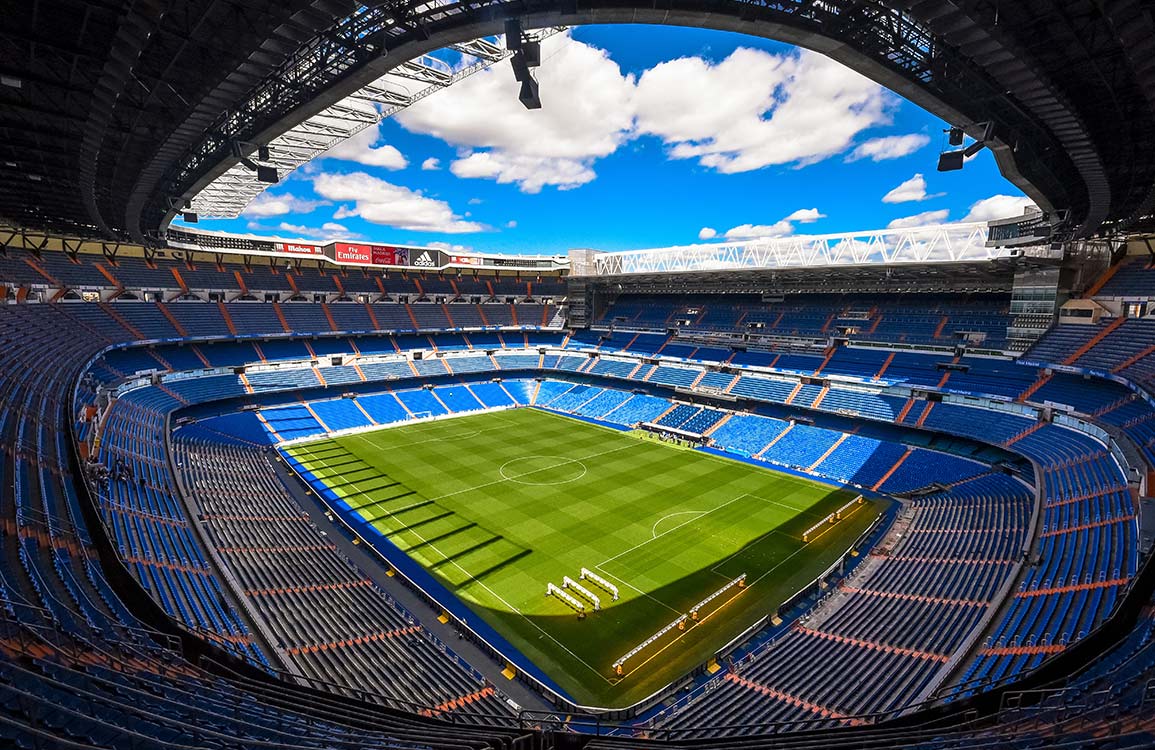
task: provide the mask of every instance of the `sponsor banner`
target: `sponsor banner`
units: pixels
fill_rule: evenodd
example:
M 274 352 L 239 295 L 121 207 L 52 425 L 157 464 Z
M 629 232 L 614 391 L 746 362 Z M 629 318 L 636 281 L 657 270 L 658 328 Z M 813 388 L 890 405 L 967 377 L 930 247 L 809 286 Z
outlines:
M 338 242 L 331 245 L 333 254 L 330 256 L 333 260 L 342 263 L 370 264 L 372 260 L 371 246 L 366 244 L 357 244 Z
M 481 257 L 473 256 L 465 256 L 455 255 L 451 257 L 451 263 L 455 264 L 481 266 L 485 264 Z
M 405 266 L 409 265 L 409 258 L 410 250 L 407 248 L 400 248 L 374 245 L 371 249 L 371 263 L 375 265 L 398 266 Z
M 412 249 L 410 252 L 410 266 L 413 267 L 430 269 L 439 268 L 445 265 L 443 254 L 440 251 L 432 249 Z
M 425 269 L 439 269 L 447 265 L 449 256 L 436 249 L 418 248 L 407 248 L 359 243 L 335 242 L 324 247 L 324 255 L 334 262 L 345 264 L 402 267 Z
M 296 243 L 292 243 L 276 242 L 273 246 L 276 252 L 280 252 L 297 255 L 323 255 L 321 246 Z

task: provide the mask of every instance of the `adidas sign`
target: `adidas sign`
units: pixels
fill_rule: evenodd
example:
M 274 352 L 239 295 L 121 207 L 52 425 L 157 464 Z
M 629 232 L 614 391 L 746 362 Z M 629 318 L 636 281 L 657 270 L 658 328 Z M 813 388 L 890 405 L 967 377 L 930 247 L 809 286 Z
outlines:
M 431 254 L 427 251 L 423 251 L 413 262 L 413 266 L 424 267 L 434 267 L 436 264 Z

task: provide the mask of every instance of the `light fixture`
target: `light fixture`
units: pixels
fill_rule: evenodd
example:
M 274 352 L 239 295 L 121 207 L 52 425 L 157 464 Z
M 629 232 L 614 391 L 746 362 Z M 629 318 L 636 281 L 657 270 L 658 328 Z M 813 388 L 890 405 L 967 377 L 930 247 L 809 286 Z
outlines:
M 941 152 L 938 164 L 938 172 L 958 171 L 962 169 L 967 159 L 973 156 L 983 149 L 993 137 L 994 126 L 993 122 L 979 123 L 976 128 L 981 127 L 983 131 L 982 137 L 978 138 L 969 146 L 960 150 Z M 949 132 L 949 143 L 955 146 L 962 145 L 961 128 L 952 128 Z M 955 130 L 960 131 L 957 137 Z
M 513 19 L 505 21 L 506 43 L 507 49 L 514 51 L 511 61 L 515 78 L 521 85 L 518 98 L 527 109 L 533 110 L 542 108 L 537 81 L 533 77 L 529 69 L 540 66 L 541 59 L 540 42 L 525 38 L 522 31 L 520 19 Z
M 962 150 L 944 152 L 940 154 L 937 171 L 942 172 L 957 171 L 963 168 L 965 160 L 965 152 Z
M 255 173 L 259 182 L 270 184 L 276 184 L 279 180 L 279 172 L 275 167 L 258 164 L 246 155 L 246 150 L 251 151 L 253 145 L 239 141 L 233 141 L 231 145 L 233 154 L 244 167 Z M 270 157 L 269 149 L 267 145 L 256 146 L 257 158 L 261 161 L 268 161 Z

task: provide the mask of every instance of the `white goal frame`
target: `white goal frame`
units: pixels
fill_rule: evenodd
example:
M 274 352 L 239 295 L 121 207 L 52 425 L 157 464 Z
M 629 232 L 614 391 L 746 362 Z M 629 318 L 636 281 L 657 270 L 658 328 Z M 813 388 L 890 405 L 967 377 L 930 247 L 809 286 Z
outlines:
M 580 580 L 589 580 L 611 594 L 613 602 L 619 600 L 619 588 L 588 568 L 582 567 L 579 574 Z
M 591 602 L 595 611 L 601 611 L 600 598 L 592 592 L 567 575 L 563 577 L 562 588 L 572 588 Z
M 547 584 L 546 596 L 556 596 L 564 602 L 580 612 L 584 613 L 586 609 L 585 604 L 551 582 Z

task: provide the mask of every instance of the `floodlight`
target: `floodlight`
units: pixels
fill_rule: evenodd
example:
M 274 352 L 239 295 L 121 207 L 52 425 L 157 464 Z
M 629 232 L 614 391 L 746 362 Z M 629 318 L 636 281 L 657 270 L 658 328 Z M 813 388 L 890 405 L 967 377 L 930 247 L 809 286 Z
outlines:
M 957 171 L 962 169 L 965 161 L 965 151 L 961 150 L 940 153 L 938 165 L 938 171 L 942 172 Z
M 515 54 L 511 57 L 511 63 L 516 81 L 523 83 L 532 79 L 528 64 L 523 54 L 519 52 Z
M 517 50 L 521 48 L 522 44 L 522 28 L 520 19 L 510 19 L 505 21 L 504 25 L 506 41 L 506 46 L 508 50 Z
M 523 42 L 520 54 L 524 56 L 527 65 L 532 68 L 541 66 L 541 45 L 540 41 L 531 41 L 527 40 Z

